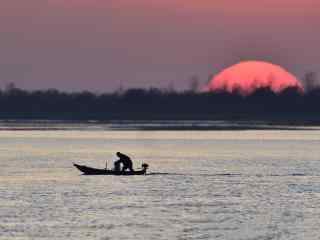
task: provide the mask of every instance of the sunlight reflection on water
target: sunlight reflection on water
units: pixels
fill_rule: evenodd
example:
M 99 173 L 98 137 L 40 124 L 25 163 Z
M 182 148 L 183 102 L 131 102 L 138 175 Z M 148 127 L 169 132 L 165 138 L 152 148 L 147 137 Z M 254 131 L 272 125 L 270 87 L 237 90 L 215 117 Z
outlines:
M 320 131 L 284 131 L 278 130 L 224 131 L 99 131 L 86 129 L 61 131 L 47 130 L 13 131 L 8 129 L 0 132 L 0 217 L 0 240 L 30 239 L 204 239 L 318 239 L 320 218 L 320 174 L 319 153 Z M 72 166 L 72 162 L 103 168 L 106 160 L 111 164 L 116 151 L 126 152 L 135 159 L 134 166 L 139 167 L 143 161 L 150 164 L 150 174 L 143 176 L 83 176 Z

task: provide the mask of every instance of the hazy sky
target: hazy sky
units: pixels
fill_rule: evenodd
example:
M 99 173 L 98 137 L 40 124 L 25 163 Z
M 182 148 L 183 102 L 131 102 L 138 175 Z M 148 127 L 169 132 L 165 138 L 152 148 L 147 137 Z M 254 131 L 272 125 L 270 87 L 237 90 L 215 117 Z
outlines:
M 64 0 L 1 0 L 0 8 L 0 86 L 13 80 L 19 87 L 31 89 L 54 88 L 69 90 L 113 91 L 121 84 L 125 87 L 166 87 L 172 82 L 176 88 L 186 88 L 192 75 L 198 75 L 203 84 L 210 73 L 217 73 L 224 68 L 241 60 L 266 60 L 283 66 L 298 77 L 311 70 L 320 73 L 320 30 L 320 0 L 193 0 Z

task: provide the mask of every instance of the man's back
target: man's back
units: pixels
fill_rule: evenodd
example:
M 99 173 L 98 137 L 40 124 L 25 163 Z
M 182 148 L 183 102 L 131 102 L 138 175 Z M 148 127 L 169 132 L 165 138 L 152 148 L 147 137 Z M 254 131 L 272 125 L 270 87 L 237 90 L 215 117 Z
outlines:
M 129 170 L 133 171 L 132 166 L 132 162 L 131 158 L 126 155 L 119 152 L 117 152 L 117 156 L 119 157 L 119 161 L 123 164 L 123 168 L 124 170 L 127 169 L 131 169 Z

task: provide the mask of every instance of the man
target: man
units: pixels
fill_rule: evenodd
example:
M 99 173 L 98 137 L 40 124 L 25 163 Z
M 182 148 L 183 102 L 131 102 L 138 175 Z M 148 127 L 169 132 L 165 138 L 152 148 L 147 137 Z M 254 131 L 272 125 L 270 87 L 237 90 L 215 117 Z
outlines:
M 119 158 L 120 159 L 115 162 L 115 169 L 119 169 L 119 166 L 121 162 L 123 166 L 122 168 L 122 171 L 124 171 L 128 169 L 132 172 L 134 171 L 132 165 L 133 167 L 132 160 L 128 156 L 119 152 L 116 153 L 116 154 Z

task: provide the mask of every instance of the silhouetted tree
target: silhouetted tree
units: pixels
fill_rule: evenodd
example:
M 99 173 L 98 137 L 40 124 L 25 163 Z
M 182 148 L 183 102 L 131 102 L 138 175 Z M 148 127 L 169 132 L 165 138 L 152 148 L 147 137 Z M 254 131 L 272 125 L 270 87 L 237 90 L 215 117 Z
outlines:
M 317 87 L 318 84 L 317 81 L 316 73 L 311 71 L 306 73 L 303 80 L 304 84 L 304 89 L 305 87 L 306 92 L 310 92 L 312 90 Z
M 198 92 L 199 88 L 199 80 L 197 76 L 192 76 L 190 80 L 189 87 L 189 91 L 193 93 L 194 93 Z

